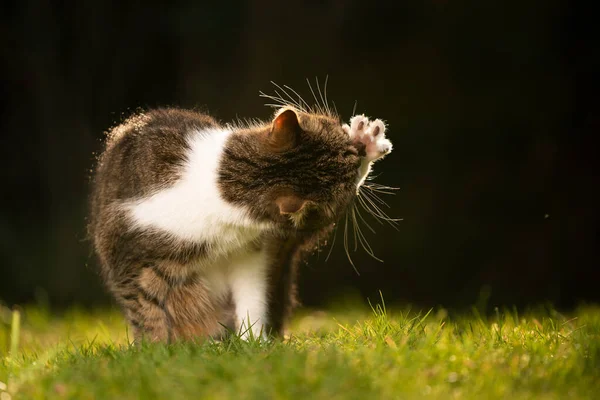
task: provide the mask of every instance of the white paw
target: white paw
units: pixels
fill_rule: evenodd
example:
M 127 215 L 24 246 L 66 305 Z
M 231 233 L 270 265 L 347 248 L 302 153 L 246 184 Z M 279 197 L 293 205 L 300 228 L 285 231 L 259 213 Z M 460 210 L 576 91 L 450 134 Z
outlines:
M 241 323 L 238 331 L 238 335 L 242 340 L 247 341 L 253 340 L 260 341 L 267 341 L 268 339 L 267 331 L 265 326 L 257 321 L 255 323 L 251 324 L 249 328 L 247 328 L 246 319 L 244 319 Z
M 355 143 L 362 143 L 365 147 L 365 153 L 364 157 L 367 162 L 371 162 L 381 158 L 392 151 L 392 144 L 385 136 L 386 127 L 382 120 L 376 119 L 371 121 L 363 115 L 355 115 L 350 120 L 350 125 L 345 124 L 343 128 Z

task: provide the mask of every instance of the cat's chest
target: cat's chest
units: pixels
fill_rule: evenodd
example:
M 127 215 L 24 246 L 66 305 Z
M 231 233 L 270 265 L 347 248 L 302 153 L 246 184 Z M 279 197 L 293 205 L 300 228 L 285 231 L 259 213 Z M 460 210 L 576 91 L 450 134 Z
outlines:
M 225 255 L 237 252 L 246 252 L 260 244 L 260 240 L 263 235 L 263 230 L 255 228 L 252 228 L 226 225 L 222 225 L 219 227 L 215 228 L 214 235 L 209 240 L 209 247 L 215 254 L 215 256 Z
M 234 208 L 219 200 L 220 204 L 214 199 L 207 202 L 186 202 L 179 198 L 174 201 L 168 198 L 170 194 L 166 193 L 126 206 L 130 221 L 135 229 L 157 231 L 166 235 L 178 249 L 178 242 L 200 244 L 207 249 L 207 255 L 210 260 L 254 246 L 268 229 L 268 225 L 259 223 L 246 216 L 244 210 Z

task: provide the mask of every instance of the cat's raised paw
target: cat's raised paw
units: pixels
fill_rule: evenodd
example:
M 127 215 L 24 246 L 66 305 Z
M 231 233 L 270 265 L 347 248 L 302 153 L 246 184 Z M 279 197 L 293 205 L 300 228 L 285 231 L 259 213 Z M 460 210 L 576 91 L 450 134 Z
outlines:
M 350 125 L 344 125 L 344 129 L 353 140 L 355 142 L 362 143 L 365 147 L 365 159 L 370 162 L 381 158 L 392 151 L 392 144 L 385 136 L 386 127 L 382 120 L 376 119 L 371 121 L 363 115 L 357 115 L 350 118 Z

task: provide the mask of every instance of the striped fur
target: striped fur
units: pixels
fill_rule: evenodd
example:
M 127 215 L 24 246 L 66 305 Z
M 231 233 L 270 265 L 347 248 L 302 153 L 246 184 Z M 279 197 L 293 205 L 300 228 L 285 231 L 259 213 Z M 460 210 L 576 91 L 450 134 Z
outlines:
M 89 230 L 107 287 L 121 306 L 138 339 L 145 337 L 156 342 L 224 335 L 230 329 L 246 335 L 281 334 L 285 321 L 295 304 L 295 278 L 298 264 L 305 253 L 314 249 L 316 238 L 323 239 L 356 196 L 357 184 L 365 179 L 360 173 L 373 160 L 365 161 L 365 156 L 374 146 L 348 131 L 334 115 L 284 107 L 276 113 L 273 121 L 242 126 L 222 125 L 206 114 L 177 109 L 159 109 L 136 115 L 111 131 L 96 170 L 92 194 Z

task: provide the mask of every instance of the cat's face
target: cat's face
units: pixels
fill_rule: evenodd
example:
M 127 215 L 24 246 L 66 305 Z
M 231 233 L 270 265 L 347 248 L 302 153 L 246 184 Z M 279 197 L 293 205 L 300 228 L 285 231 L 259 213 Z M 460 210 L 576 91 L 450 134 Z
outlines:
M 329 224 L 335 221 L 344 213 L 356 194 L 357 179 L 361 162 L 360 154 L 365 151 L 359 144 L 353 143 L 339 120 L 328 116 L 302 113 L 296 111 L 288 110 L 279 114 L 274 123 L 275 128 L 280 118 L 290 119 L 281 124 L 289 130 L 296 130 L 293 146 L 287 148 L 277 160 L 275 168 L 281 171 L 280 175 L 273 180 L 273 197 L 277 206 L 275 220 L 284 225 L 297 229 L 315 229 Z M 271 134 L 276 134 L 276 128 Z
M 249 131 L 233 137 L 227 147 L 220 174 L 222 189 L 228 200 L 247 206 L 257 218 L 273 222 L 282 229 L 305 230 L 318 229 L 338 220 L 352 202 L 356 192 L 364 146 L 352 141 L 348 133 L 344 130 L 340 121 L 332 117 L 305 113 L 289 108 L 280 111 L 266 130 Z

